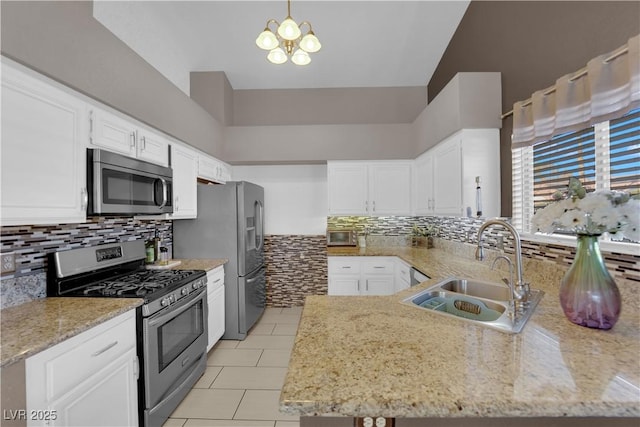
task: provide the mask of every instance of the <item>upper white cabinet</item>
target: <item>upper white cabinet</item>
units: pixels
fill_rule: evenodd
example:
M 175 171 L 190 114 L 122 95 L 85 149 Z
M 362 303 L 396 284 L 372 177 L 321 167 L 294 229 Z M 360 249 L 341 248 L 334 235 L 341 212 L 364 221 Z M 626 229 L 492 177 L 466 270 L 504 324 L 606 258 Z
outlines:
M 138 426 L 138 407 L 137 384 L 139 369 L 136 351 L 136 336 L 135 309 L 121 315 L 26 359 L 25 365 L 26 387 L 26 409 L 28 414 L 42 413 L 42 417 L 27 417 L 27 426 Z
M 232 179 L 231 176 L 228 165 L 212 157 L 202 154 L 198 155 L 198 177 L 214 182 L 223 184 Z
M 454 134 L 420 156 L 415 160 L 415 182 L 414 188 L 415 214 L 423 215 L 476 216 L 477 193 L 476 188 L 476 177 L 480 176 L 480 199 L 482 207 L 482 217 L 494 217 L 500 215 L 500 146 L 498 129 L 464 129 Z
M 98 108 L 93 108 L 90 112 L 91 144 L 112 151 L 164 166 L 168 166 L 169 162 L 168 153 L 169 141 L 159 134 L 130 119 L 126 119 L 114 114 Z
M 1 215 L 3 225 L 72 223 L 85 222 L 87 197 L 85 176 L 86 160 L 83 150 L 86 143 L 86 103 L 61 89 L 60 85 L 40 76 L 36 78 L 33 72 L 2 58 L 1 144 Z
M 171 144 L 171 166 L 173 170 L 173 214 L 170 215 L 170 219 L 177 219 L 196 218 L 197 214 L 197 182 L 198 160 L 198 153 L 194 150 L 179 144 Z
M 370 215 L 374 216 L 391 215 L 409 215 L 411 211 L 411 188 L 412 162 L 403 161 L 357 162 L 337 161 L 328 163 L 328 177 L 329 215 Z

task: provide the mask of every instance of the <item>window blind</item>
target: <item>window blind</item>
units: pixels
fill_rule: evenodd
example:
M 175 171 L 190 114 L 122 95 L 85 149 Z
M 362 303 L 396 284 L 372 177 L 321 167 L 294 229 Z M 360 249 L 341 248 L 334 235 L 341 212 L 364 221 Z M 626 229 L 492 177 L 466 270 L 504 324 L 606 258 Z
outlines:
M 610 171 L 609 175 L 610 189 L 617 190 L 626 191 L 633 195 L 640 195 L 640 110 L 635 110 L 627 115 L 609 122 L 609 165 Z
M 570 177 L 577 177 L 588 191 L 594 191 L 596 179 L 596 161 L 594 129 L 590 127 L 581 131 L 559 135 L 545 142 L 533 146 L 533 196 L 534 210 L 543 207 L 551 201 L 553 193 L 558 190 L 565 190 Z

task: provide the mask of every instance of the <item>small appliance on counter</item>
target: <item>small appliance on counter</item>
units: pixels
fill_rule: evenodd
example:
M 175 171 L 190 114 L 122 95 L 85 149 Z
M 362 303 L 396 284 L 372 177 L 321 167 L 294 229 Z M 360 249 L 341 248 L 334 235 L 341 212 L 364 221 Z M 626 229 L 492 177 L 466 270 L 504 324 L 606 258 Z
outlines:
M 357 246 L 357 235 L 355 230 L 349 229 L 328 229 L 326 234 L 327 238 L 327 246 Z

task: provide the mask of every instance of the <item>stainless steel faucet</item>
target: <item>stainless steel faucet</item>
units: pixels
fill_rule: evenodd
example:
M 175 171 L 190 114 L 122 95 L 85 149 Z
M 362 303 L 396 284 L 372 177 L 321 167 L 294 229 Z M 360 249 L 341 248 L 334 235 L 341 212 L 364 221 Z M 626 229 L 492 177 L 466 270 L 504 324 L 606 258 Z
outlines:
M 509 223 L 504 220 L 495 218 L 485 221 L 478 230 L 476 255 L 476 259 L 480 261 L 484 260 L 484 254 L 482 242 L 482 235 L 485 229 L 494 225 L 500 225 L 512 234 L 514 240 L 515 252 L 515 261 L 517 281 L 510 284 L 510 289 L 512 294 L 512 298 L 516 307 L 522 309 L 528 304 L 530 293 L 529 283 L 524 282 L 523 278 L 522 257 L 521 242 L 519 234 L 515 228 Z M 493 262 L 495 263 L 500 257 Z

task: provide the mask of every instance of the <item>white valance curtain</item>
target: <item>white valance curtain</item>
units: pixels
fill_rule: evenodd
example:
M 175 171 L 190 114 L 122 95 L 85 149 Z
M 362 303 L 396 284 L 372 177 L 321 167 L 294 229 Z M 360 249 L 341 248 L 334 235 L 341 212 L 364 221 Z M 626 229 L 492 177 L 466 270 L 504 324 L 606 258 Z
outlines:
M 627 44 L 613 52 L 593 58 L 583 70 L 561 77 L 553 87 L 535 92 L 529 100 L 514 103 L 513 112 L 513 126 L 512 145 L 516 148 L 547 140 L 554 135 L 570 131 L 580 130 L 594 124 L 620 116 L 640 106 L 640 34 L 628 40 Z

